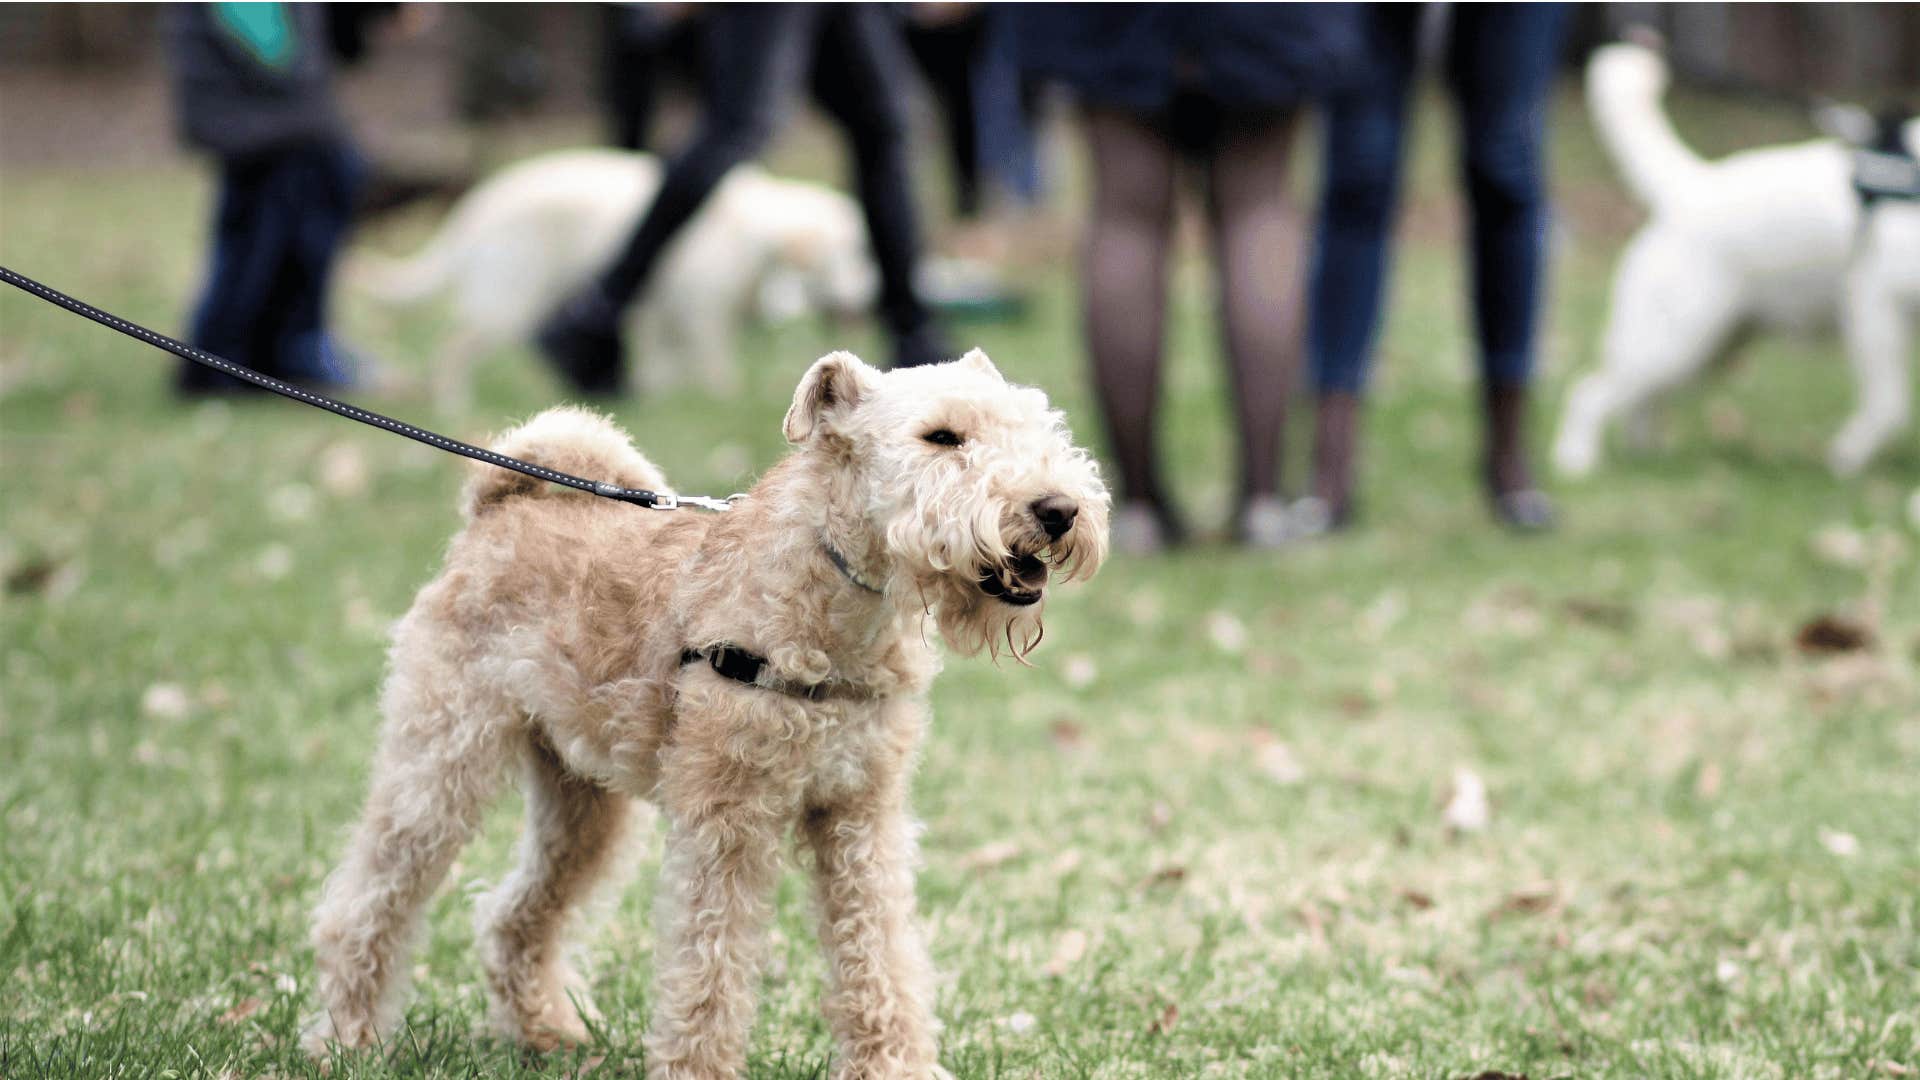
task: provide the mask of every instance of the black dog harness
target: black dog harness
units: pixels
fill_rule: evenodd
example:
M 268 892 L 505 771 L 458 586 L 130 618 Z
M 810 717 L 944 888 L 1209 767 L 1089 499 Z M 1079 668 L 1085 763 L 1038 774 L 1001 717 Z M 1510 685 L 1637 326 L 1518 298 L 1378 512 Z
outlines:
M 1920 201 L 1920 163 L 1906 145 L 1903 136 L 1905 123 L 1913 117 L 1904 110 L 1890 108 L 1876 116 L 1876 133 L 1873 143 L 1855 150 L 1853 183 L 1864 209 L 1870 210 L 1880 200 Z
M 868 699 L 874 696 L 868 689 L 855 683 L 833 679 L 811 684 L 798 683 L 780 678 L 772 673 L 770 662 L 764 657 L 727 643 L 719 643 L 700 649 L 689 648 L 681 653 L 681 667 L 703 660 L 718 674 L 728 679 L 762 689 L 817 702 L 831 698 Z

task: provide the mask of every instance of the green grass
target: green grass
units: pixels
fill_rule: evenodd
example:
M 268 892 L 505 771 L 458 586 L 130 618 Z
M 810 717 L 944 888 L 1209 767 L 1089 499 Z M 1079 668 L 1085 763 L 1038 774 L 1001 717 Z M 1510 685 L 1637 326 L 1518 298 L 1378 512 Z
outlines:
M 1920 468 L 1911 438 L 1856 484 L 1835 483 L 1819 462 L 1850 393 L 1832 342 L 1766 339 L 1740 368 L 1674 403 L 1668 445 L 1561 493 L 1567 526 L 1551 539 L 1514 539 L 1490 527 L 1469 474 L 1477 434 L 1442 116 L 1429 114 L 1366 445 L 1364 526 L 1340 540 L 1273 555 L 1205 545 L 1156 561 L 1116 559 L 1094 584 L 1059 596 L 1034 670 L 955 660 L 941 681 L 915 803 L 927 826 L 920 896 L 939 970 L 944 1061 L 960 1076 L 1325 1076 L 1859 1077 L 1920 1068 L 1920 572 L 1907 502 Z M 305 917 L 364 789 L 386 623 L 404 609 L 454 527 L 454 460 L 279 400 L 181 408 L 166 398 L 164 356 L 9 291 L 0 306 L 0 846 L 0 1077 L 316 1075 L 293 1046 L 313 986 Z M 588 947 L 604 1038 L 586 1053 L 527 1059 L 485 1034 L 468 894 L 508 867 L 518 808 L 501 806 L 433 905 L 408 1024 L 387 1054 L 338 1061 L 332 1076 L 638 1075 L 650 963 L 653 848 Z M 135 171 L 9 171 L 0 186 L 4 262 L 158 328 L 177 328 L 194 283 L 207 190 L 199 171 L 174 161 Z M 728 491 L 779 454 L 778 421 L 802 365 L 834 345 L 877 346 L 805 326 L 747 335 L 752 391 L 725 402 L 689 393 L 624 404 L 619 417 L 686 491 Z M 1591 362 L 1611 259 L 1632 222 L 1576 109 L 1563 102 L 1555 151 L 1563 204 L 1540 422 L 1544 433 L 1569 371 Z M 1197 518 L 1223 517 L 1232 463 L 1203 276 L 1183 274 L 1169 356 L 1171 469 Z M 821 974 L 799 877 L 787 877 L 751 1064 L 754 1077 L 823 1076 L 831 1048 L 816 1006 Z M 1009 376 L 1045 386 L 1094 440 L 1070 275 L 1042 273 L 1030 321 L 976 330 Z M 458 435 L 479 436 L 556 398 L 523 355 L 487 366 L 471 413 L 437 416 L 416 400 L 384 403 Z M 355 339 L 403 369 L 425 355 L 442 327 L 434 316 L 393 317 L 349 296 L 341 312 Z M 1793 118 L 1693 101 L 1682 126 L 1717 151 L 1795 132 Z M 1824 659 L 1795 649 L 1796 628 L 1820 612 L 1852 613 L 1874 627 L 1873 649 Z M 1484 777 L 1494 810 L 1485 831 L 1451 835 L 1440 813 L 1456 767 Z M 395 248 L 421 232 L 418 218 L 370 239 Z

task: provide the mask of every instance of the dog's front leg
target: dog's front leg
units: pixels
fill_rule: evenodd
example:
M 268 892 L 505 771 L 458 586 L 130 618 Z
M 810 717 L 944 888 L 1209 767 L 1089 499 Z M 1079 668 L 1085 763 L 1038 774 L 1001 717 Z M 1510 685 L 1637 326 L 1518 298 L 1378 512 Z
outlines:
M 653 1080 L 719 1080 L 740 1075 L 756 1003 L 755 990 L 780 860 L 780 824 L 759 807 L 738 803 L 674 819 L 669 831 L 655 912 L 659 930 L 652 1023 L 646 1041 L 648 1076 Z
M 877 789 L 830 806 L 811 808 L 804 817 L 803 835 L 813 854 L 822 941 L 832 970 L 825 1008 L 842 1056 L 833 1074 L 840 1080 L 888 1080 L 946 1075 L 937 1068 L 931 965 L 913 912 L 915 846 L 904 797 L 904 776 L 884 781 Z

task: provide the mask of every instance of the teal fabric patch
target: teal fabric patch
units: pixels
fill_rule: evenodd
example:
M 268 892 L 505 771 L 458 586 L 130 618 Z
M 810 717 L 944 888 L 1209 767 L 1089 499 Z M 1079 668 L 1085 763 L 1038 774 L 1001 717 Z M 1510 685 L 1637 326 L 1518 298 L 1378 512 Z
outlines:
M 264 65 L 284 69 L 291 61 L 294 50 L 294 38 L 285 4 L 276 2 L 254 3 L 215 3 L 217 23 Z

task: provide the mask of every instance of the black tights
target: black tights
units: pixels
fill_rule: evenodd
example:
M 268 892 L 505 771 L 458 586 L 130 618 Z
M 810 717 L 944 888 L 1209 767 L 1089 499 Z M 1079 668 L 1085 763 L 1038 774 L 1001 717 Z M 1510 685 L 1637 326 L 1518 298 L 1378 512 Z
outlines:
M 1096 189 L 1083 278 L 1086 330 L 1099 399 L 1117 464 L 1122 499 L 1147 501 L 1171 524 L 1171 506 L 1158 466 L 1156 421 L 1159 407 L 1168 261 L 1171 252 L 1179 149 L 1153 120 L 1116 109 L 1090 109 L 1086 122 Z M 1240 463 L 1239 500 L 1277 494 L 1284 415 L 1301 350 L 1303 222 L 1286 191 L 1286 170 L 1297 114 L 1291 111 L 1232 117 L 1204 147 L 1206 205 L 1219 296 L 1219 315 L 1232 378 Z

